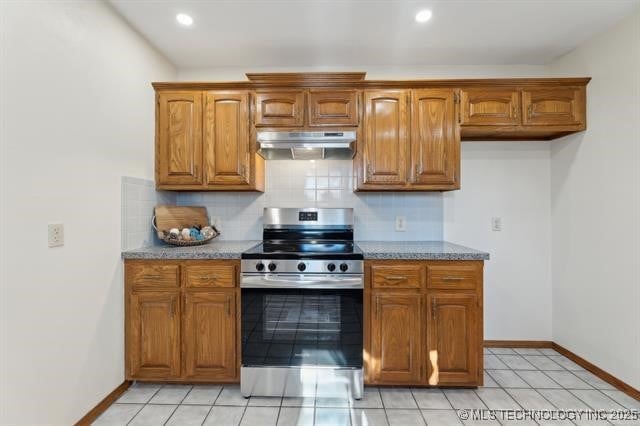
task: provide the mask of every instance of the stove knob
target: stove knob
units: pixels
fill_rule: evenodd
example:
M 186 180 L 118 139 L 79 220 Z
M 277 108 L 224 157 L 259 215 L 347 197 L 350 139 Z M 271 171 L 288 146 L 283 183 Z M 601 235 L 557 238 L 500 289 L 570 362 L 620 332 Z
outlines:
M 336 265 L 334 263 L 330 263 L 327 265 L 327 269 L 331 272 L 332 272 L 336 269 Z
M 300 272 L 305 271 L 306 267 L 306 265 L 304 263 L 300 262 L 297 266 L 297 268 Z
M 255 267 L 257 271 L 261 272 L 265 269 L 265 265 L 261 262 L 257 263 Z
M 274 271 L 276 268 L 276 264 L 274 263 L 269 263 L 268 267 L 269 271 Z
M 348 265 L 346 263 L 342 263 L 340 266 L 340 270 L 343 272 L 346 272 L 348 269 Z

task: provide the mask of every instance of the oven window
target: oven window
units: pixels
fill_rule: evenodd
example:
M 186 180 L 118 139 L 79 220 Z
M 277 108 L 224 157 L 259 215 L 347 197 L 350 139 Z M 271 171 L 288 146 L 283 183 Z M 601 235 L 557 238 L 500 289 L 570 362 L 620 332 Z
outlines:
M 362 290 L 312 290 L 270 289 L 242 289 L 242 363 L 246 366 L 317 366 L 362 367 Z

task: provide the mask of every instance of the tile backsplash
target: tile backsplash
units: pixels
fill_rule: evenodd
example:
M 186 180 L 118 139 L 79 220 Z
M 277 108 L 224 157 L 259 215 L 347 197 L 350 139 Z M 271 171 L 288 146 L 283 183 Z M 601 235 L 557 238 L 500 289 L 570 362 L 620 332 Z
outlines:
M 128 250 L 158 244 L 159 242 L 151 225 L 154 209 L 157 204 L 176 204 L 177 193 L 168 192 L 155 190 L 155 186 L 153 181 L 144 179 L 122 176 L 121 181 L 122 224 L 121 245 L 122 250 Z
M 230 240 L 262 239 L 262 215 L 264 207 L 353 207 L 355 214 L 355 239 L 360 240 L 441 240 L 443 236 L 443 198 L 441 193 L 353 193 L 353 163 L 349 160 L 321 160 L 317 161 L 289 160 L 268 160 L 266 164 L 266 187 L 264 193 L 229 193 L 223 192 L 177 193 L 177 205 L 203 205 L 207 207 L 210 216 L 222 232 L 220 239 Z M 406 232 L 395 231 L 395 218 L 403 215 L 406 219 Z

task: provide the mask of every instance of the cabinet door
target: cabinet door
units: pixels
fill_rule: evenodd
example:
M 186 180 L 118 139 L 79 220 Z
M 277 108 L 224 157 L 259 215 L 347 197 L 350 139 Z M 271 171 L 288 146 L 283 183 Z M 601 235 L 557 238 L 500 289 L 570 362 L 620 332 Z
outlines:
M 162 185 L 193 185 L 202 183 L 202 93 L 198 91 L 190 92 L 159 92 L 157 96 L 157 141 L 156 150 L 157 184 Z
M 477 316 L 478 308 L 478 300 L 475 294 L 435 293 L 427 295 L 428 317 L 427 348 L 428 352 L 426 356 L 428 380 L 429 385 L 474 385 L 478 381 L 479 356 L 482 349 L 479 340 L 479 324 Z
M 455 185 L 458 179 L 460 164 L 460 142 L 455 115 L 454 91 L 450 89 L 426 89 L 412 91 L 412 110 L 411 161 L 413 177 L 412 181 L 416 184 L 435 185 Z
M 128 340 L 128 360 L 130 376 L 135 379 L 152 378 L 162 379 L 180 377 L 180 300 L 178 291 L 166 292 L 134 292 L 129 296 Z
M 374 292 L 372 296 L 371 313 L 371 357 L 368 364 L 373 370 L 369 373 L 376 383 L 385 384 L 419 383 L 421 377 L 421 344 L 422 327 L 421 314 L 422 296 L 416 293 L 406 294 L 389 294 L 382 292 Z
M 519 102 L 519 92 L 515 89 L 501 89 L 479 88 L 477 89 L 464 89 L 460 91 L 461 114 L 461 125 L 520 125 Z
M 528 125 L 580 125 L 585 123 L 585 87 L 553 87 L 551 88 L 525 89 L 522 93 L 522 97 L 524 116 L 523 124 Z
M 204 141 L 205 149 L 206 185 L 244 185 L 249 184 L 250 162 L 249 133 L 249 93 L 245 91 L 230 91 L 226 92 L 208 92 L 205 96 L 205 131 Z
M 308 114 L 310 126 L 330 126 L 334 125 L 341 126 L 357 126 L 358 122 L 358 92 L 354 91 L 318 90 L 309 90 Z
M 364 129 L 365 136 L 363 157 L 364 179 L 364 184 L 403 185 L 407 182 L 407 158 L 409 145 L 408 108 L 409 92 L 404 90 L 388 90 L 386 91 L 365 91 L 365 100 Z
M 255 126 L 290 126 L 295 127 L 304 125 L 304 91 L 283 91 L 277 92 L 270 91 L 266 92 L 256 92 L 255 101 Z
M 234 291 L 218 292 L 185 292 L 184 338 L 185 374 L 186 378 L 192 378 L 218 380 L 230 380 L 236 378 L 236 300 Z

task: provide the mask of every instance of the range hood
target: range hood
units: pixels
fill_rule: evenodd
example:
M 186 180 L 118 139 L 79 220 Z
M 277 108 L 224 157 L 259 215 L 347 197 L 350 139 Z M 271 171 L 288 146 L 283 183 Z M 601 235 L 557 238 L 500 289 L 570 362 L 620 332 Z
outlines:
M 268 131 L 257 131 L 258 153 L 264 158 L 268 160 L 288 159 L 301 160 L 330 159 L 352 159 L 355 153 L 356 131 L 329 131 L 325 132 L 309 131 L 292 131 L 288 132 Z

